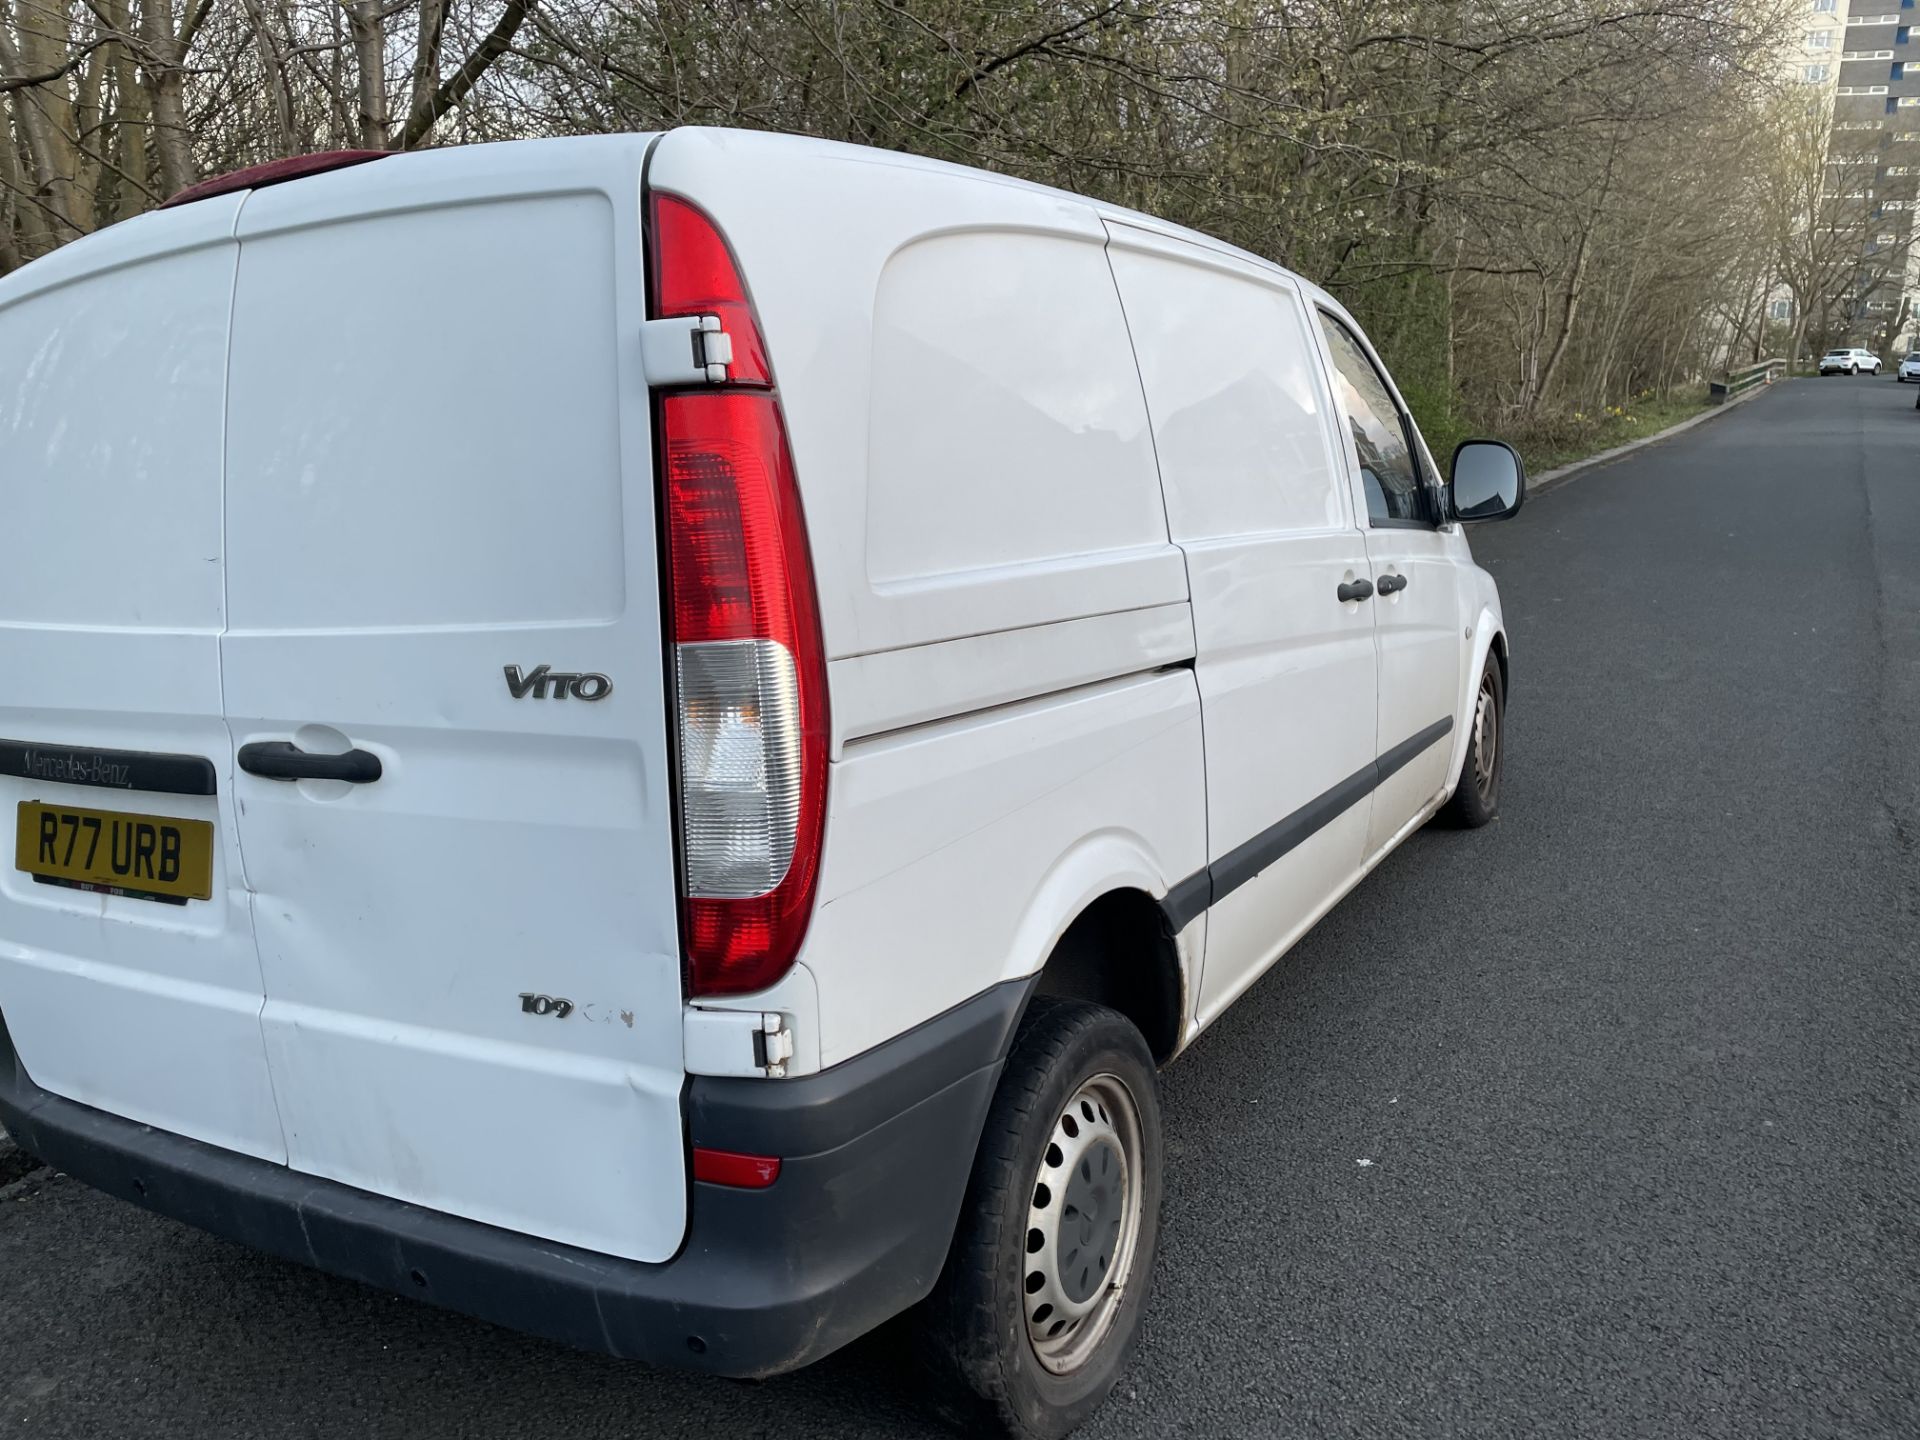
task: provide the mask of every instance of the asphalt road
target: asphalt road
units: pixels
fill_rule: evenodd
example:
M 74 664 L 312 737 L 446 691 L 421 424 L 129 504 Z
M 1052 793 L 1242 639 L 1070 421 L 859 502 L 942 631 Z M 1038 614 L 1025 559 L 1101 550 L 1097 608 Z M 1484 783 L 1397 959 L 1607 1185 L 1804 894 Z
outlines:
M 1423 833 L 1393 857 L 1164 1077 L 1172 1160 L 1161 1261 L 1140 1359 L 1087 1436 L 1916 1436 L 1920 1421 L 1920 413 L 1890 380 L 1792 382 L 1727 416 L 1537 497 L 1514 523 L 1475 535 L 1505 594 L 1515 658 L 1502 821 L 1478 833 Z M 886 1332 L 801 1375 L 758 1386 L 701 1381 L 580 1355 L 254 1256 L 42 1172 L 0 1191 L 0 1432 L 66 1436 L 643 1437 L 909 1437 L 932 1433 Z

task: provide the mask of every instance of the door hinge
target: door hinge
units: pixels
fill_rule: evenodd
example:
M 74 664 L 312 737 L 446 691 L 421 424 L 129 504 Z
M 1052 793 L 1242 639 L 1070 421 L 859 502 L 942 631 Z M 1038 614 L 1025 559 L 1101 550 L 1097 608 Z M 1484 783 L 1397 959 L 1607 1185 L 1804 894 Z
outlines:
M 785 1014 L 774 1012 L 709 1010 L 689 1006 L 684 1019 L 684 1054 L 687 1073 L 721 1076 L 761 1076 L 784 1079 L 794 1054 L 794 1033 Z
M 768 1078 L 785 1078 L 787 1064 L 792 1058 L 794 1049 L 792 1032 L 787 1026 L 785 1016 L 778 1013 L 766 1012 L 761 1015 L 761 1027 L 755 1038 L 756 1059 L 764 1068 Z
M 724 330 L 720 316 L 708 314 L 647 320 L 640 326 L 643 369 L 650 387 L 726 383 L 733 356 L 731 338 Z

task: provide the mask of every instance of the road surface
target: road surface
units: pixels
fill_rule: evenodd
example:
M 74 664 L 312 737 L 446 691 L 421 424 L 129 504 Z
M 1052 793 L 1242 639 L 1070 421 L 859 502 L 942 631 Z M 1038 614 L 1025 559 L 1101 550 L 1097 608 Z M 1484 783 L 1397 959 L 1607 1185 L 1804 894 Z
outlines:
M 1915 1436 L 1920 1430 L 1920 431 L 1909 389 L 1866 378 L 1792 382 L 1713 422 L 1535 498 L 1515 522 L 1474 536 L 1506 595 L 1514 661 L 1503 819 L 1480 833 L 1423 833 L 1392 858 L 1165 1075 L 1170 1161 L 1161 1262 L 1139 1360 L 1086 1436 Z M 0 1191 L 0 1430 L 38 1437 L 717 1437 L 933 1436 L 887 1332 L 803 1374 L 756 1387 L 670 1375 L 567 1351 L 248 1254 L 42 1172 Z

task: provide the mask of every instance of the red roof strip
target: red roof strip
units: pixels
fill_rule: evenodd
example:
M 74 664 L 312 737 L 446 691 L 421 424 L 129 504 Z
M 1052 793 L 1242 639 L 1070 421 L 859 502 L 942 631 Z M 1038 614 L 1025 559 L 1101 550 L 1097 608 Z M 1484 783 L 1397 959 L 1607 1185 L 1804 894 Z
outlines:
M 180 190 L 157 208 L 169 208 L 224 194 L 260 188 L 328 171 L 345 168 L 386 157 L 390 152 L 374 150 L 340 150 L 292 157 L 214 176 Z

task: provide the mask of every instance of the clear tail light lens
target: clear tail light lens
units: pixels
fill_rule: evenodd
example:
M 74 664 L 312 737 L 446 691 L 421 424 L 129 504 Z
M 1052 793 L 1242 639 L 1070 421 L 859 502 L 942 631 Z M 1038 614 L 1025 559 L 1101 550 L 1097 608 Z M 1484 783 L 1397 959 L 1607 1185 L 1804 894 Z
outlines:
M 771 639 L 683 643 L 676 647 L 680 730 L 681 801 L 686 888 L 689 899 L 738 899 L 763 895 L 777 887 L 790 868 L 799 822 L 802 765 L 799 706 L 793 657 Z

